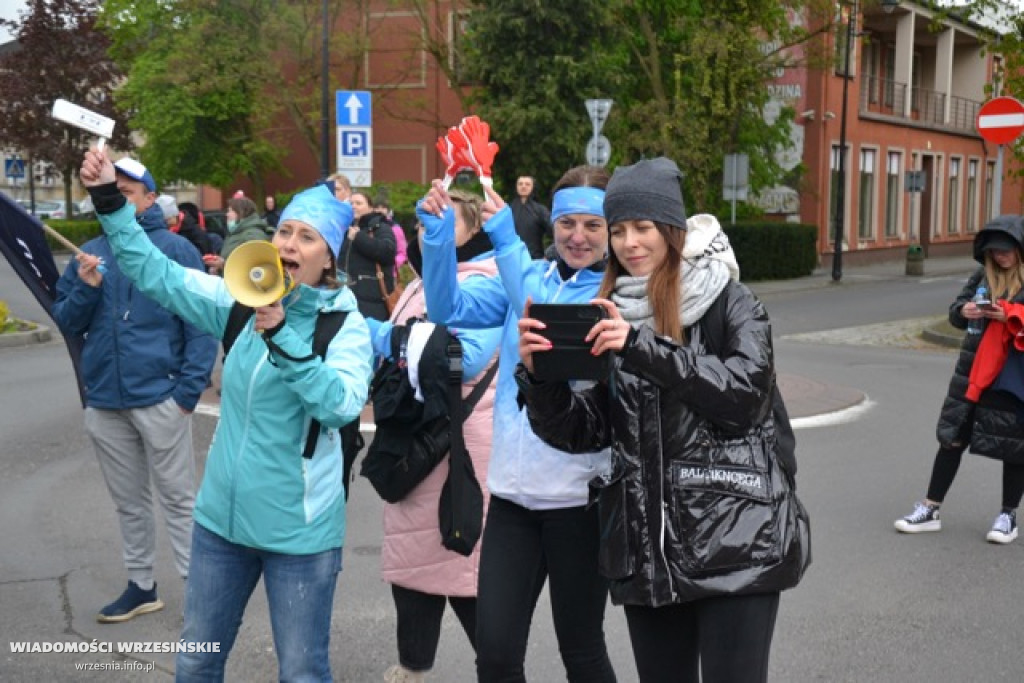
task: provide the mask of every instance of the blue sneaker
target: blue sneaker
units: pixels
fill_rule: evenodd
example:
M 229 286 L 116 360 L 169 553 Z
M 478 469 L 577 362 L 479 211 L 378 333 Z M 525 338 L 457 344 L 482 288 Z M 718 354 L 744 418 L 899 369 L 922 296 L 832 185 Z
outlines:
M 127 621 L 139 615 L 157 611 L 163 609 L 164 604 L 157 596 L 155 582 L 152 589 L 147 591 L 143 590 L 133 581 L 129 581 L 126 589 L 117 600 L 102 608 L 97 616 L 97 621 L 101 623 L 117 623 Z

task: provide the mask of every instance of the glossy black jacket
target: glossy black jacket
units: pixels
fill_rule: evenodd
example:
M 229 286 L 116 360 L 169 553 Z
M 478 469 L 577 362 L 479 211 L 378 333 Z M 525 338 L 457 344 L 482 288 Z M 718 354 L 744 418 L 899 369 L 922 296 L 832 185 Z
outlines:
M 799 569 L 781 573 L 770 568 L 762 538 L 754 539 L 731 514 L 707 515 L 693 507 L 698 502 L 673 484 L 682 476 L 680 468 L 708 453 L 709 443 L 724 463 L 733 455 L 745 458 L 756 451 L 763 460 L 774 444 L 772 400 L 775 379 L 770 322 L 764 307 L 744 285 L 732 282 L 723 290 L 726 332 L 715 355 L 710 353 L 700 324 L 687 328 L 685 346 L 657 336 L 649 326 L 641 326 L 615 363 L 610 383 L 602 382 L 583 390 L 572 390 L 567 383 L 536 382 L 520 367 L 519 380 L 533 430 L 549 444 L 569 452 L 587 452 L 611 446 L 613 464 L 610 476 L 592 484 L 599 492 L 601 526 L 600 571 L 611 580 L 611 596 L 617 604 L 656 606 L 686 602 L 713 595 L 766 592 L 792 587 L 799 579 Z

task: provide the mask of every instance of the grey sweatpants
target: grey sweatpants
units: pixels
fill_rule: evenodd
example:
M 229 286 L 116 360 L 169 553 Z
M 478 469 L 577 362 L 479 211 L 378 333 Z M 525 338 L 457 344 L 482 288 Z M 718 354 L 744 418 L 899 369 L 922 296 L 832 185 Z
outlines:
M 150 486 L 151 477 L 165 518 L 178 572 L 183 578 L 187 577 L 191 544 L 192 514 L 195 498 L 195 464 L 193 456 L 191 432 L 191 416 L 183 413 L 172 397 L 159 404 L 142 408 L 118 410 L 105 410 L 88 407 L 85 412 L 85 427 L 94 444 L 101 470 L 116 508 L 122 535 L 124 563 L 130 580 L 146 583 L 152 580 L 156 540 L 155 516 Z

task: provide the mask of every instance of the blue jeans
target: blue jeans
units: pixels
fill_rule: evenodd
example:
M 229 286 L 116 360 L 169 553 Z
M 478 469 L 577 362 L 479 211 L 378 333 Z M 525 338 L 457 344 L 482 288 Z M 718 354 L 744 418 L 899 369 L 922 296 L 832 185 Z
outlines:
M 186 583 L 185 623 L 182 639 L 187 643 L 219 643 L 220 652 L 180 652 L 176 659 L 176 682 L 223 681 L 226 661 L 237 635 L 247 603 L 262 573 L 265 583 L 275 647 L 278 656 L 280 680 L 292 682 L 332 681 L 328 653 L 334 592 L 341 565 L 341 548 L 310 555 L 289 555 L 259 550 L 229 542 L 196 523 L 193 530 L 190 574 Z

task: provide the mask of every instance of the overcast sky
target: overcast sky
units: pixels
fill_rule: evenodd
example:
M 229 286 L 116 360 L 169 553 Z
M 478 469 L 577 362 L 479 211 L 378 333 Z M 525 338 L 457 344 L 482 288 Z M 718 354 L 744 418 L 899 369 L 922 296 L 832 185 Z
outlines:
M 0 18 L 15 20 L 19 19 L 18 14 L 19 10 L 25 9 L 25 0 L 0 0 Z M 8 42 L 11 38 L 8 32 L 0 27 L 0 43 Z

